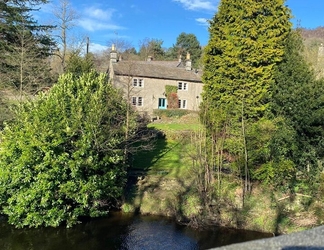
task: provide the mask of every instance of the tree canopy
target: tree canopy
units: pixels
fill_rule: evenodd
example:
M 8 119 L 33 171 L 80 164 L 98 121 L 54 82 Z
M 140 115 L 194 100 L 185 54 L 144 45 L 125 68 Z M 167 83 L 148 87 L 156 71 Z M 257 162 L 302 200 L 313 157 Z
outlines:
M 323 157 L 324 150 L 323 145 L 323 140 L 324 132 L 323 128 L 324 106 L 324 96 L 322 92 L 324 85 L 323 79 L 316 79 L 316 75 L 304 58 L 302 54 L 304 48 L 302 40 L 298 31 L 291 33 L 286 42 L 284 57 L 282 62 L 276 66 L 274 76 L 275 80 L 271 88 L 272 92 L 271 105 L 271 113 L 275 116 L 283 116 L 292 127 L 296 133 L 296 142 L 298 146 L 291 157 L 299 168 L 298 170 L 303 171 L 306 165 L 317 168 L 317 161 Z
M 271 160 L 268 154 L 268 150 L 264 150 L 267 146 L 272 135 L 276 134 L 276 122 L 264 120 L 269 109 L 271 94 L 271 87 L 274 82 L 274 67 L 283 60 L 285 49 L 285 42 L 291 30 L 290 13 L 283 0 L 268 0 L 262 1 L 247 0 L 239 1 L 221 0 L 218 11 L 210 22 L 210 39 L 204 50 L 204 65 L 203 80 L 204 84 L 203 95 L 203 102 L 201 106 L 201 117 L 213 142 L 211 156 L 219 159 L 211 159 L 211 162 L 218 162 L 218 169 L 222 169 L 223 159 L 218 158 L 225 154 L 230 155 L 232 170 L 245 178 L 244 191 L 248 191 L 248 180 L 251 173 L 251 165 L 254 167 Z M 283 166 L 290 166 L 290 162 L 284 162 Z M 283 173 L 289 168 L 287 167 L 281 172 Z M 218 156 L 212 152 L 218 152 Z
M 51 26 L 38 24 L 33 18 L 31 12 L 34 11 L 33 7 L 37 4 L 45 3 L 48 1 L 0 1 L 0 38 L 0 84 L 16 88 L 22 95 L 22 92 L 35 92 L 41 86 L 45 84 L 48 85 L 51 81 L 49 65 L 47 60 L 54 46 L 52 38 L 48 35 L 48 31 L 54 27 Z
M 144 40 L 140 42 L 140 47 L 139 54 L 142 60 L 147 60 L 150 55 L 155 61 L 155 59 L 159 60 L 163 58 L 164 56 L 164 51 L 162 48 L 163 40 L 145 38 Z
M 269 89 L 273 79 L 272 71 L 275 64 L 281 61 L 284 51 L 284 42 L 291 29 L 290 16 L 290 12 L 288 8 L 283 5 L 284 0 L 274 0 L 258 1 L 250 0 L 238 1 L 222 0 L 219 7 L 219 10 L 211 21 L 209 30 L 210 34 L 210 38 L 208 44 L 205 49 L 204 64 L 205 65 L 203 78 L 204 86 L 204 97 L 205 103 L 216 108 L 224 105 L 228 107 L 231 105 L 230 109 L 240 110 L 243 102 L 249 117 L 261 117 L 266 108 L 268 100 Z
M 198 67 L 199 61 L 201 57 L 202 53 L 202 50 L 199 42 L 197 38 L 194 34 L 182 32 L 177 38 L 176 43 L 173 47 L 172 49 L 174 58 L 179 58 L 180 55 L 183 60 L 185 60 L 187 53 L 190 53 L 191 60 L 194 67 Z

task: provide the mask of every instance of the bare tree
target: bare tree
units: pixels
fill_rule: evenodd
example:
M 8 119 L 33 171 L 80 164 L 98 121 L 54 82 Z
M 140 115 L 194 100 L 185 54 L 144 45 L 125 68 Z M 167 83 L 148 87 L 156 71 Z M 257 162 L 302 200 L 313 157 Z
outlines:
M 68 31 L 74 27 L 75 26 L 75 22 L 78 18 L 79 17 L 77 13 L 73 8 L 69 0 L 60 0 L 58 6 L 53 9 L 53 13 L 56 18 L 57 18 L 56 22 L 57 26 L 58 34 L 57 33 L 58 42 L 60 49 L 57 54 L 57 56 L 59 56 L 61 63 L 61 70 L 63 73 L 66 65 L 67 53 L 69 44 Z
M 21 102 L 25 95 L 34 94 L 42 87 L 51 83 L 51 77 L 49 67 L 49 61 L 47 55 L 41 47 L 45 45 L 40 44 L 39 39 L 45 39 L 45 37 L 37 38 L 33 36 L 29 29 L 29 24 L 24 19 L 20 20 L 20 24 L 15 26 L 16 43 L 11 46 L 11 51 L 6 56 L 6 63 L 13 69 L 10 73 L 3 75 L 4 81 L 11 86 L 14 90 L 18 92 L 18 98 Z
M 116 38 L 112 39 L 110 39 L 107 43 L 107 44 L 110 49 L 113 43 L 114 44 L 117 52 L 122 58 L 124 60 L 133 60 L 131 61 L 139 60 L 136 50 L 132 44 L 126 40 L 117 36 Z

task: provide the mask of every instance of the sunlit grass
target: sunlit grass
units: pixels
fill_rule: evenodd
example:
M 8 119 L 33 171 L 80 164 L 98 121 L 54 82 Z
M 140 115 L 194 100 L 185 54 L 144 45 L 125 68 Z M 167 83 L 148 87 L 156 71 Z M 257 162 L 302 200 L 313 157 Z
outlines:
M 158 139 L 155 144 L 154 150 L 146 152 L 142 152 L 136 155 L 134 162 L 133 163 L 135 169 L 147 171 L 147 174 L 154 175 L 168 175 L 168 177 L 177 177 L 185 172 L 188 165 L 187 154 L 185 147 L 185 145 L 182 141 Z
M 195 131 L 202 128 L 202 125 L 198 123 L 178 123 L 172 122 L 174 123 L 153 123 L 149 124 L 149 127 L 164 131 L 172 130 L 173 131 L 186 131 L 190 130 Z
M 165 121 L 151 123 L 148 127 L 161 131 L 165 134 L 166 138 L 161 138 L 156 140 L 153 151 L 140 152 L 136 155 L 133 164 L 134 168 L 139 170 L 146 171 L 150 175 L 162 175 L 168 177 L 173 178 L 185 175 L 189 165 L 190 167 L 191 162 L 188 156 L 189 154 L 187 147 L 190 140 L 190 133 L 194 133 L 203 128 L 196 117 L 195 118 L 183 120 L 179 119 L 169 119 Z

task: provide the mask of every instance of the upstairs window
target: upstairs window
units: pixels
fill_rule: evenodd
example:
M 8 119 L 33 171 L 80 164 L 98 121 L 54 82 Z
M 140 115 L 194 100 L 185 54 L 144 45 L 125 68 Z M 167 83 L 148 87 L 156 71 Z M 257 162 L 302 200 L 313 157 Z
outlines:
M 188 90 L 188 84 L 185 82 L 178 82 L 178 90 Z
M 133 78 L 133 86 L 136 87 L 143 87 L 144 85 L 144 79 L 140 78 Z

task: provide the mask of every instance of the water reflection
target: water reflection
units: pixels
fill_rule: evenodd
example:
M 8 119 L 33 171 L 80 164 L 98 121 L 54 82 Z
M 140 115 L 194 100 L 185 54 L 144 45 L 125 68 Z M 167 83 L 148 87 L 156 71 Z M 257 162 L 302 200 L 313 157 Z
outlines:
M 269 237 L 271 235 L 254 232 L 215 228 L 207 230 L 200 231 L 179 225 L 166 218 L 154 216 L 141 216 L 123 215 L 120 213 L 114 213 L 110 217 L 94 219 L 69 229 L 64 227 L 54 228 L 24 229 L 16 229 L 8 225 L 4 220 L 0 222 L 0 245 L 2 250 L 89 250 L 115 250 L 119 249 L 124 250 L 130 249 L 135 250 L 139 249 L 144 250 L 155 249 L 153 250 L 166 249 L 205 249 L 261 238 Z
M 190 250 L 199 249 L 198 243 L 195 239 L 190 237 L 186 235 L 185 230 L 181 230 L 181 228 L 177 228 L 176 225 L 165 220 L 161 220 L 155 221 L 148 218 L 147 219 L 141 220 L 138 219 L 133 222 L 127 235 L 121 236 L 125 238 L 122 239 L 123 243 L 120 249 L 132 249 L 136 250 L 149 249 L 186 249 Z

